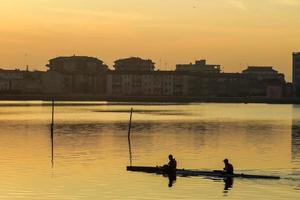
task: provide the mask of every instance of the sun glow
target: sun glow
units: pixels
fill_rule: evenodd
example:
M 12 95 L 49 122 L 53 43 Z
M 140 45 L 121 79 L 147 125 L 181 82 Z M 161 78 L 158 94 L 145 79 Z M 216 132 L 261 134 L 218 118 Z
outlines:
M 175 63 L 186 63 L 201 58 L 205 58 L 216 64 L 221 64 L 225 71 L 240 71 L 247 65 L 274 65 L 276 69 L 286 74 L 286 79 L 291 80 L 291 52 L 299 50 L 300 42 L 299 2 L 294 0 L 217 0 L 213 1 L 197 0 L 154 0 L 150 1 L 142 0 L 112 0 L 108 1 L 84 0 L 42 0 L 2 0 L 0 10 L 1 23 L 0 32 L 0 52 L 2 56 L 0 63 L 1 68 L 13 68 L 28 65 L 33 69 L 45 70 L 44 66 L 50 58 L 60 55 L 88 55 L 98 57 L 110 65 L 118 58 L 130 56 L 140 56 L 153 59 L 161 69 L 174 69 Z

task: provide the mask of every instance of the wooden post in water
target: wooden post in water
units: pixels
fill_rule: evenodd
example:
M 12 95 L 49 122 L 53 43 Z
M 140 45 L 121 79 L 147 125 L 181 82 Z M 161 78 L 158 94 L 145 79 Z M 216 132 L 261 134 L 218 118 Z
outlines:
M 130 117 L 128 131 L 128 138 L 130 138 L 131 134 L 131 128 L 132 120 L 133 108 L 131 108 Z
M 53 132 L 54 128 L 54 112 L 55 102 L 56 101 L 52 100 L 52 115 L 51 128 L 51 134 Z
M 55 102 L 56 101 L 52 100 L 52 114 L 51 129 L 51 159 L 52 169 L 54 166 L 54 112 Z
M 132 157 L 131 142 L 131 128 L 132 120 L 133 108 L 131 108 L 130 117 L 128 131 L 128 138 L 129 150 L 129 154 L 130 166 L 132 166 Z

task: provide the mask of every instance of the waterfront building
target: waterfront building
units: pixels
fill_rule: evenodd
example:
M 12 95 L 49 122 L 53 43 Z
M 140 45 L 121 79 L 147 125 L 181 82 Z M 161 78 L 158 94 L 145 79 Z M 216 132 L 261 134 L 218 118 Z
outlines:
M 0 79 L 13 80 L 19 80 L 23 79 L 23 73 L 24 71 L 19 70 L 21 69 L 10 70 L 0 69 Z
M 156 97 L 163 96 L 173 96 L 186 95 L 188 94 L 187 87 L 187 82 L 188 80 L 186 75 L 182 75 L 177 73 L 173 71 L 110 71 L 107 75 L 107 95 L 110 96 L 156 96 Z
M 75 56 L 63 57 L 57 57 L 49 60 L 49 64 L 45 65 L 49 68 L 50 71 L 54 71 L 62 73 L 77 74 L 79 73 L 84 74 L 92 74 L 108 70 L 108 66 L 101 61 L 97 58 L 85 56 L 77 56 L 73 55 Z
M 188 84 L 188 90 L 189 96 L 202 97 L 248 97 L 250 92 L 249 87 L 251 81 L 248 76 L 238 73 L 212 73 L 208 74 L 198 73 L 192 73 L 194 74 L 189 74 L 188 79 L 189 79 Z
M 249 74 L 263 75 L 267 76 L 270 75 L 277 75 L 278 73 L 279 72 L 275 70 L 274 71 L 273 66 L 248 66 L 248 68 L 242 71 L 242 73 Z
M 242 71 L 242 74 L 250 75 L 249 76 L 252 80 L 252 84 L 251 82 L 250 86 L 252 89 L 251 96 L 262 96 L 270 98 L 280 98 L 282 97 L 287 93 L 285 92 L 286 88 L 286 83 L 284 74 L 280 73 L 272 68 L 274 67 L 272 66 L 248 66 L 248 68 Z
M 293 97 L 293 84 L 291 82 L 287 82 L 284 89 L 284 97 Z
M 45 72 L 43 71 L 28 71 L 28 69 L 22 73 L 24 74 L 23 76 L 22 93 L 25 94 L 41 94 L 42 90 L 42 77 Z
M 43 88 L 42 93 L 46 94 L 50 94 L 73 95 L 82 95 L 86 94 L 93 95 L 105 95 L 106 83 L 106 73 L 100 74 L 91 75 L 81 74 L 69 74 L 61 73 L 54 71 L 48 71 L 42 75 L 42 86 Z
M 10 86 L 9 81 L 0 79 L 0 93 L 6 93 L 10 90 Z
M 104 95 L 106 87 L 106 73 L 109 67 L 97 58 L 85 56 L 71 56 L 69 57 L 59 57 L 49 60 L 49 64 L 45 65 L 50 69 L 44 74 L 43 81 L 43 87 L 46 89 L 42 92 L 49 94 L 58 94 L 60 93 L 66 95 L 90 94 L 95 95 Z M 49 88 L 45 87 L 49 84 Z
M 66 94 L 70 94 L 71 89 L 72 90 L 71 86 L 72 84 L 71 75 L 68 75 L 64 74 L 54 71 L 48 71 L 42 75 L 42 93 L 45 94 L 51 94 L 55 95 Z
M 206 61 L 207 60 L 196 60 L 194 64 L 193 63 L 187 64 L 177 64 L 176 67 L 176 71 L 187 72 L 194 72 L 211 73 L 219 73 L 221 72 L 220 65 L 211 64 L 207 64 Z
M 265 96 L 269 98 L 281 98 L 283 97 L 285 93 L 286 83 L 281 82 L 278 80 L 275 79 L 271 80 L 266 80 L 261 83 L 263 89 L 264 88 L 266 91 Z
M 293 54 L 293 58 L 292 62 L 293 68 L 292 77 L 293 91 L 295 96 L 300 97 L 300 52 L 294 52 Z
M 24 71 L 22 71 L 18 69 L 12 70 L 8 70 L 0 69 L 0 93 L 17 94 L 22 93 L 23 83 Z
M 273 69 L 273 66 L 250 66 L 241 73 L 221 73 L 220 65 L 208 65 L 205 60 L 196 61 L 195 64 L 180 65 L 176 65 L 176 70 L 172 71 L 165 71 L 155 70 L 155 64 L 150 60 L 134 57 L 116 60 L 114 66 L 115 70 L 108 70 L 107 66 L 99 59 L 85 56 L 73 56 L 69 57 L 59 57 L 50 60 L 47 66 L 49 69 L 45 72 L 37 71 L 5 70 L 0 70 L 0 93 L 21 94 L 36 94 L 73 96 L 80 95 L 92 95 L 123 98 L 130 97 L 143 97 L 151 99 L 151 97 L 157 98 L 164 97 L 212 98 L 235 97 L 257 97 L 278 98 L 290 96 L 291 84 L 286 83 L 284 75 Z
M 178 91 L 181 83 L 176 85 L 176 89 L 174 91 L 174 82 L 176 78 L 174 71 L 154 71 L 155 67 L 155 63 L 150 60 L 146 60 L 138 57 L 132 57 L 128 58 L 116 60 L 114 66 L 115 70 L 107 73 L 107 95 L 110 96 L 167 96 L 171 96 L 177 93 L 181 93 L 181 91 Z
M 221 97 L 258 97 L 281 98 L 286 94 L 285 89 L 287 89 L 284 75 L 273 69 L 273 67 L 267 66 L 250 66 L 241 73 L 220 73 L 220 65 L 207 65 L 205 61 L 203 60 L 189 65 L 177 65 L 175 71 L 152 71 L 153 68 L 146 70 L 133 70 L 139 68 L 137 64 L 133 69 L 128 64 L 128 68 L 124 67 L 120 70 L 116 70 L 108 72 L 107 77 L 107 96 L 114 96 L 123 97 L 130 96 L 154 96 L 152 97 L 169 96 L 196 97 L 210 97 L 214 98 Z
M 155 63 L 151 61 L 153 60 L 148 59 L 144 59 L 137 57 L 131 57 L 129 58 L 119 59 L 114 62 L 114 67 L 116 71 L 154 71 L 155 67 Z
M 274 67 L 272 66 L 248 66 L 248 68 L 242 71 L 243 74 L 247 74 L 255 76 L 257 79 L 261 80 L 272 79 L 276 79 L 282 81 L 286 80 L 285 79 L 284 74 L 280 73 L 272 68 Z

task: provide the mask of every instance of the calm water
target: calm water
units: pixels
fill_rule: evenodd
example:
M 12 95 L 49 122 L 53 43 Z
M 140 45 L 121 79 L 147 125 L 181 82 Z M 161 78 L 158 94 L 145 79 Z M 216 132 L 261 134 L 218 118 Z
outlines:
M 52 199 L 68 200 L 83 199 L 233 199 L 300 199 L 300 107 L 291 105 L 237 104 L 153 104 L 141 105 L 94 103 L 83 104 L 70 102 L 59 104 L 56 108 L 54 146 L 54 167 L 51 163 L 51 139 L 50 134 L 51 108 L 47 102 L 1 102 L 0 107 L 0 150 L 1 154 L 0 165 L 0 199 L 26 199 L 30 200 L 39 199 L 45 200 Z M 166 162 L 168 153 L 174 154 L 178 162 L 179 168 L 204 169 L 222 169 L 222 161 L 225 157 L 231 160 L 237 171 L 245 173 L 278 175 L 284 178 L 280 180 L 257 180 L 235 179 L 232 190 L 224 191 L 224 184 L 223 180 L 196 177 L 190 178 L 178 177 L 176 182 L 172 188 L 168 188 L 168 179 L 158 175 L 128 172 L 124 169 L 129 163 L 127 132 L 129 115 L 128 111 L 132 106 L 135 111 L 133 115 L 132 141 L 133 164 L 152 166 L 161 165 Z

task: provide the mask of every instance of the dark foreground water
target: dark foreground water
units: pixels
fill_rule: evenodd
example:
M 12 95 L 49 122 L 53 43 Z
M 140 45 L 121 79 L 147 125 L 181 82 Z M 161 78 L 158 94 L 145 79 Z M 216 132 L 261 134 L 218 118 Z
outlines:
M 1 102 L 0 107 L 0 199 L 26 199 L 30 200 L 39 199 L 43 200 L 54 199 L 66 200 L 87 199 L 224 199 L 300 199 L 300 107 L 291 105 L 235 104 L 153 104 L 136 105 L 97 103 L 82 104 L 73 102 L 61 103 L 56 108 L 54 142 L 54 154 L 53 167 L 51 161 L 51 139 L 50 134 L 51 108 L 47 102 Z M 168 179 L 158 175 L 127 172 L 126 167 L 129 163 L 127 132 L 129 115 L 128 111 L 132 106 L 135 111 L 133 115 L 132 140 L 133 164 L 152 166 L 161 165 L 166 162 L 169 153 L 174 154 L 178 162 L 179 168 L 204 169 L 222 169 L 222 161 L 225 157 L 231 160 L 237 171 L 244 173 L 280 175 L 284 178 L 280 180 L 262 180 L 234 179 L 233 188 L 228 191 L 224 190 L 224 181 L 219 179 L 212 179 L 200 177 L 187 178 L 179 177 L 172 188 L 168 188 Z

